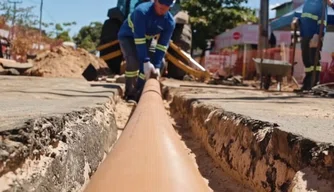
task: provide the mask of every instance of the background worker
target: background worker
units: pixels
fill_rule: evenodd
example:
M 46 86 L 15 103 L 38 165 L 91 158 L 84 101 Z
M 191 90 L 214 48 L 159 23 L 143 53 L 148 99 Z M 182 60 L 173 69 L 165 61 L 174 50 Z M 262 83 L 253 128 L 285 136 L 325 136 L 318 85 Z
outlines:
M 140 96 L 146 80 L 153 74 L 155 76 L 160 77 L 160 71 L 162 66 L 162 62 L 170 42 L 175 26 L 175 22 L 173 17 L 169 10 L 174 4 L 176 0 L 154 0 L 154 2 L 146 2 L 139 4 L 123 23 L 118 34 L 121 50 L 126 61 L 126 67 L 125 76 L 126 80 L 125 91 L 125 98 L 128 102 L 129 100 L 138 102 Z M 158 36 L 158 39 L 152 59 L 149 56 L 148 52 L 152 39 Z
M 319 82 L 321 67 L 320 62 L 321 58 L 320 53 L 322 46 L 322 40 L 324 36 L 326 31 L 327 17 L 327 6 L 323 0 L 305 0 L 300 20 L 294 19 L 292 23 L 292 28 L 294 29 L 298 23 L 300 29 L 301 43 L 302 57 L 305 68 L 305 75 L 301 89 L 294 91 L 306 91 L 311 90 L 314 85 Z M 323 32 L 321 36 L 320 47 L 319 52 L 317 53 L 317 48 L 319 37 L 321 23 L 322 13 L 323 6 L 326 6 L 325 11 L 324 23 L 324 27 Z M 316 77 L 315 82 L 312 82 L 312 78 L 313 68 L 315 60 L 316 54 L 320 55 L 319 58 L 316 69 Z M 327 4 L 334 8 L 333 4 L 331 0 L 327 0 Z

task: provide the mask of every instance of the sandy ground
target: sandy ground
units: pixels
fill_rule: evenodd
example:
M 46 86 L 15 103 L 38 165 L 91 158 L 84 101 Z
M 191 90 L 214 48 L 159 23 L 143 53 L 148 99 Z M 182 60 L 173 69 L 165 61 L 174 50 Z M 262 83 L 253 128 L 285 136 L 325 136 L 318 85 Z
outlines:
M 293 91 L 294 89 L 298 89 L 299 87 L 293 82 L 288 83 L 286 79 L 285 78 L 281 85 L 281 90 L 284 91 Z M 258 89 L 260 89 L 260 80 L 256 81 L 253 81 L 247 80 L 243 82 L 251 87 Z M 269 90 L 273 91 L 277 91 L 277 84 L 276 80 L 273 80 L 271 86 L 270 85 Z
M 182 120 L 176 120 L 170 117 L 170 121 L 180 137 L 181 142 L 184 144 L 185 149 L 195 165 L 199 170 L 204 179 L 207 180 L 209 187 L 215 192 L 252 192 L 252 190 L 232 179 L 217 165 L 215 164 L 213 160 L 209 155 L 206 150 L 202 145 L 200 141 L 195 137 L 190 128 L 185 126 L 182 122 Z M 165 107 L 169 116 L 170 116 L 169 107 L 169 103 L 165 101 Z
M 117 104 L 116 104 L 115 108 L 115 112 L 116 124 L 118 128 L 118 135 L 117 139 L 121 136 L 122 132 L 124 129 L 130 117 L 131 112 L 135 106 L 132 104 L 127 103 L 123 100 L 121 98 Z

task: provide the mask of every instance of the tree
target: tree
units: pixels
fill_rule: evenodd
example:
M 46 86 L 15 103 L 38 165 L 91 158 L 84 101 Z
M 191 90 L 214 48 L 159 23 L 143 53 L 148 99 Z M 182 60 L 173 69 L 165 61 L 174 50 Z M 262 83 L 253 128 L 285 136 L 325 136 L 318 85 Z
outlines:
M 72 25 L 76 25 L 76 22 L 65 22 L 63 23 L 59 23 L 53 24 L 55 23 L 50 23 L 45 26 L 49 27 L 53 27 L 52 29 L 48 29 L 51 31 L 48 34 L 49 37 L 55 37 L 55 39 L 59 40 L 68 41 L 72 41 L 72 40 L 69 34 L 70 30 L 70 28 Z M 65 27 L 68 27 L 66 30 Z
M 0 0 L 0 24 L 1 28 L 13 32 L 12 37 L 8 40 L 10 44 L 11 48 L 11 54 L 15 60 L 15 56 L 20 56 L 24 59 L 28 53 L 34 53 L 38 51 L 37 49 L 41 46 L 38 44 L 58 45 L 60 41 L 47 37 L 44 31 L 42 31 L 42 36 L 40 36 L 40 32 L 38 27 L 39 21 L 39 17 L 32 12 L 35 7 L 24 7 L 18 6 L 15 11 L 13 5 L 8 3 L 8 1 Z M 44 29 L 53 25 L 52 23 L 42 23 Z M 62 34 L 60 37 L 66 39 L 66 34 Z M 14 26 L 11 25 L 14 19 L 15 18 Z M 68 38 L 70 36 L 67 34 Z M 15 12 L 15 17 L 14 16 Z
M 72 40 L 69 34 L 69 31 L 64 31 L 60 33 L 59 33 L 56 38 L 56 39 L 64 41 L 72 41 Z
M 15 12 L 15 24 L 20 26 L 31 27 L 35 27 L 37 26 L 39 21 L 37 15 L 33 14 L 33 8 L 34 10 L 35 6 L 30 6 L 28 7 L 17 7 L 16 11 Z M 13 6 L 10 5 L 8 1 L 0 1 L 0 13 L 3 18 L 4 18 L 5 22 L 5 23 L 12 22 L 14 18 L 14 10 Z
M 98 45 L 100 40 L 100 36 L 102 29 L 102 23 L 98 22 L 91 22 L 88 26 L 84 26 L 80 29 L 79 33 L 75 36 L 73 38 L 75 42 L 78 46 L 79 47 L 86 49 L 88 51 L 95 53 L 96 48 Z
M 235 27 L 240 24 L 250 22 L 256 22 L 255 11 L 249 8 L 241 6 L 242 3 L 247 2 L 247 0 L 190 0 L 188 1 L 182 1 L 181 5 L 182 9 L 187 11 L 190 17 L 190 22 L 192 26 L 193 32 L 193 48 L 199 48 L 203 50 L 206 48 L 208 39 L 211 39 L 222 32 Z

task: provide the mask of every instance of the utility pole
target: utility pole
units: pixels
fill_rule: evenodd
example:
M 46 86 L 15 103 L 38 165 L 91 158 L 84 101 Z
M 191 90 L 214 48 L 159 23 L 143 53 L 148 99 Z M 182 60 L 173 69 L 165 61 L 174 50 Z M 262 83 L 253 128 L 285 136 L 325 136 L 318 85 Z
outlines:
M 260 3 L 259 23 L 259 28 L 258 49 L 258 58 L 260 58 L 260 77 L 261 81 L 260 85 L 260 89 L 262 89 L 263 83 L 262 65 L 263 63 L 264 51 L 268 46 L 268 35 L 269 31 L 268 30 L 269 16 L 268 11 L 269 13 L 269 0 L 261 0 Z
M 23 2 L 21 1 L 11 1 L 9 0 L 8 3 L 10 3 L 14 4 L 13 12 L 12 25 L 11 39 L 10 37 L 11 40 L 13 38 L 15 33 L 14 34 L 15 26 L 16 17 L 17 9 L 17 4 L 19 4 Z
M 258 49 L 258 54 L 259 58 L 263 58 L 263 52 L 267 47 L 268 49 L 268 38 L 269 32 L 268 28 L 269 18 L 269 0 L 262 0 L 260 1 L 260 5 L 259 24 L 259 30 Z
M 39 26 L 40 38 L 39 36 L 40 39 L 38 48 L 39 48 L 40 51 L 40 47 L 42 42 L 42 21 L 43 7 L 43 0 L 41 0 L 40 7 L 40 17 Z

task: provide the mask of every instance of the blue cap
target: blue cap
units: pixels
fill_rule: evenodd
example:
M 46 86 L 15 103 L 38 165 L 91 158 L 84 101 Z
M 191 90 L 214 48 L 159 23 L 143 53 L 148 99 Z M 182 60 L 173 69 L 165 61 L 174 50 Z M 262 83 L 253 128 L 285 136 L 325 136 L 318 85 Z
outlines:
M 171 7 L 175 4 L 175 0 L 158 0 L 160 4 L 161 4 Z

